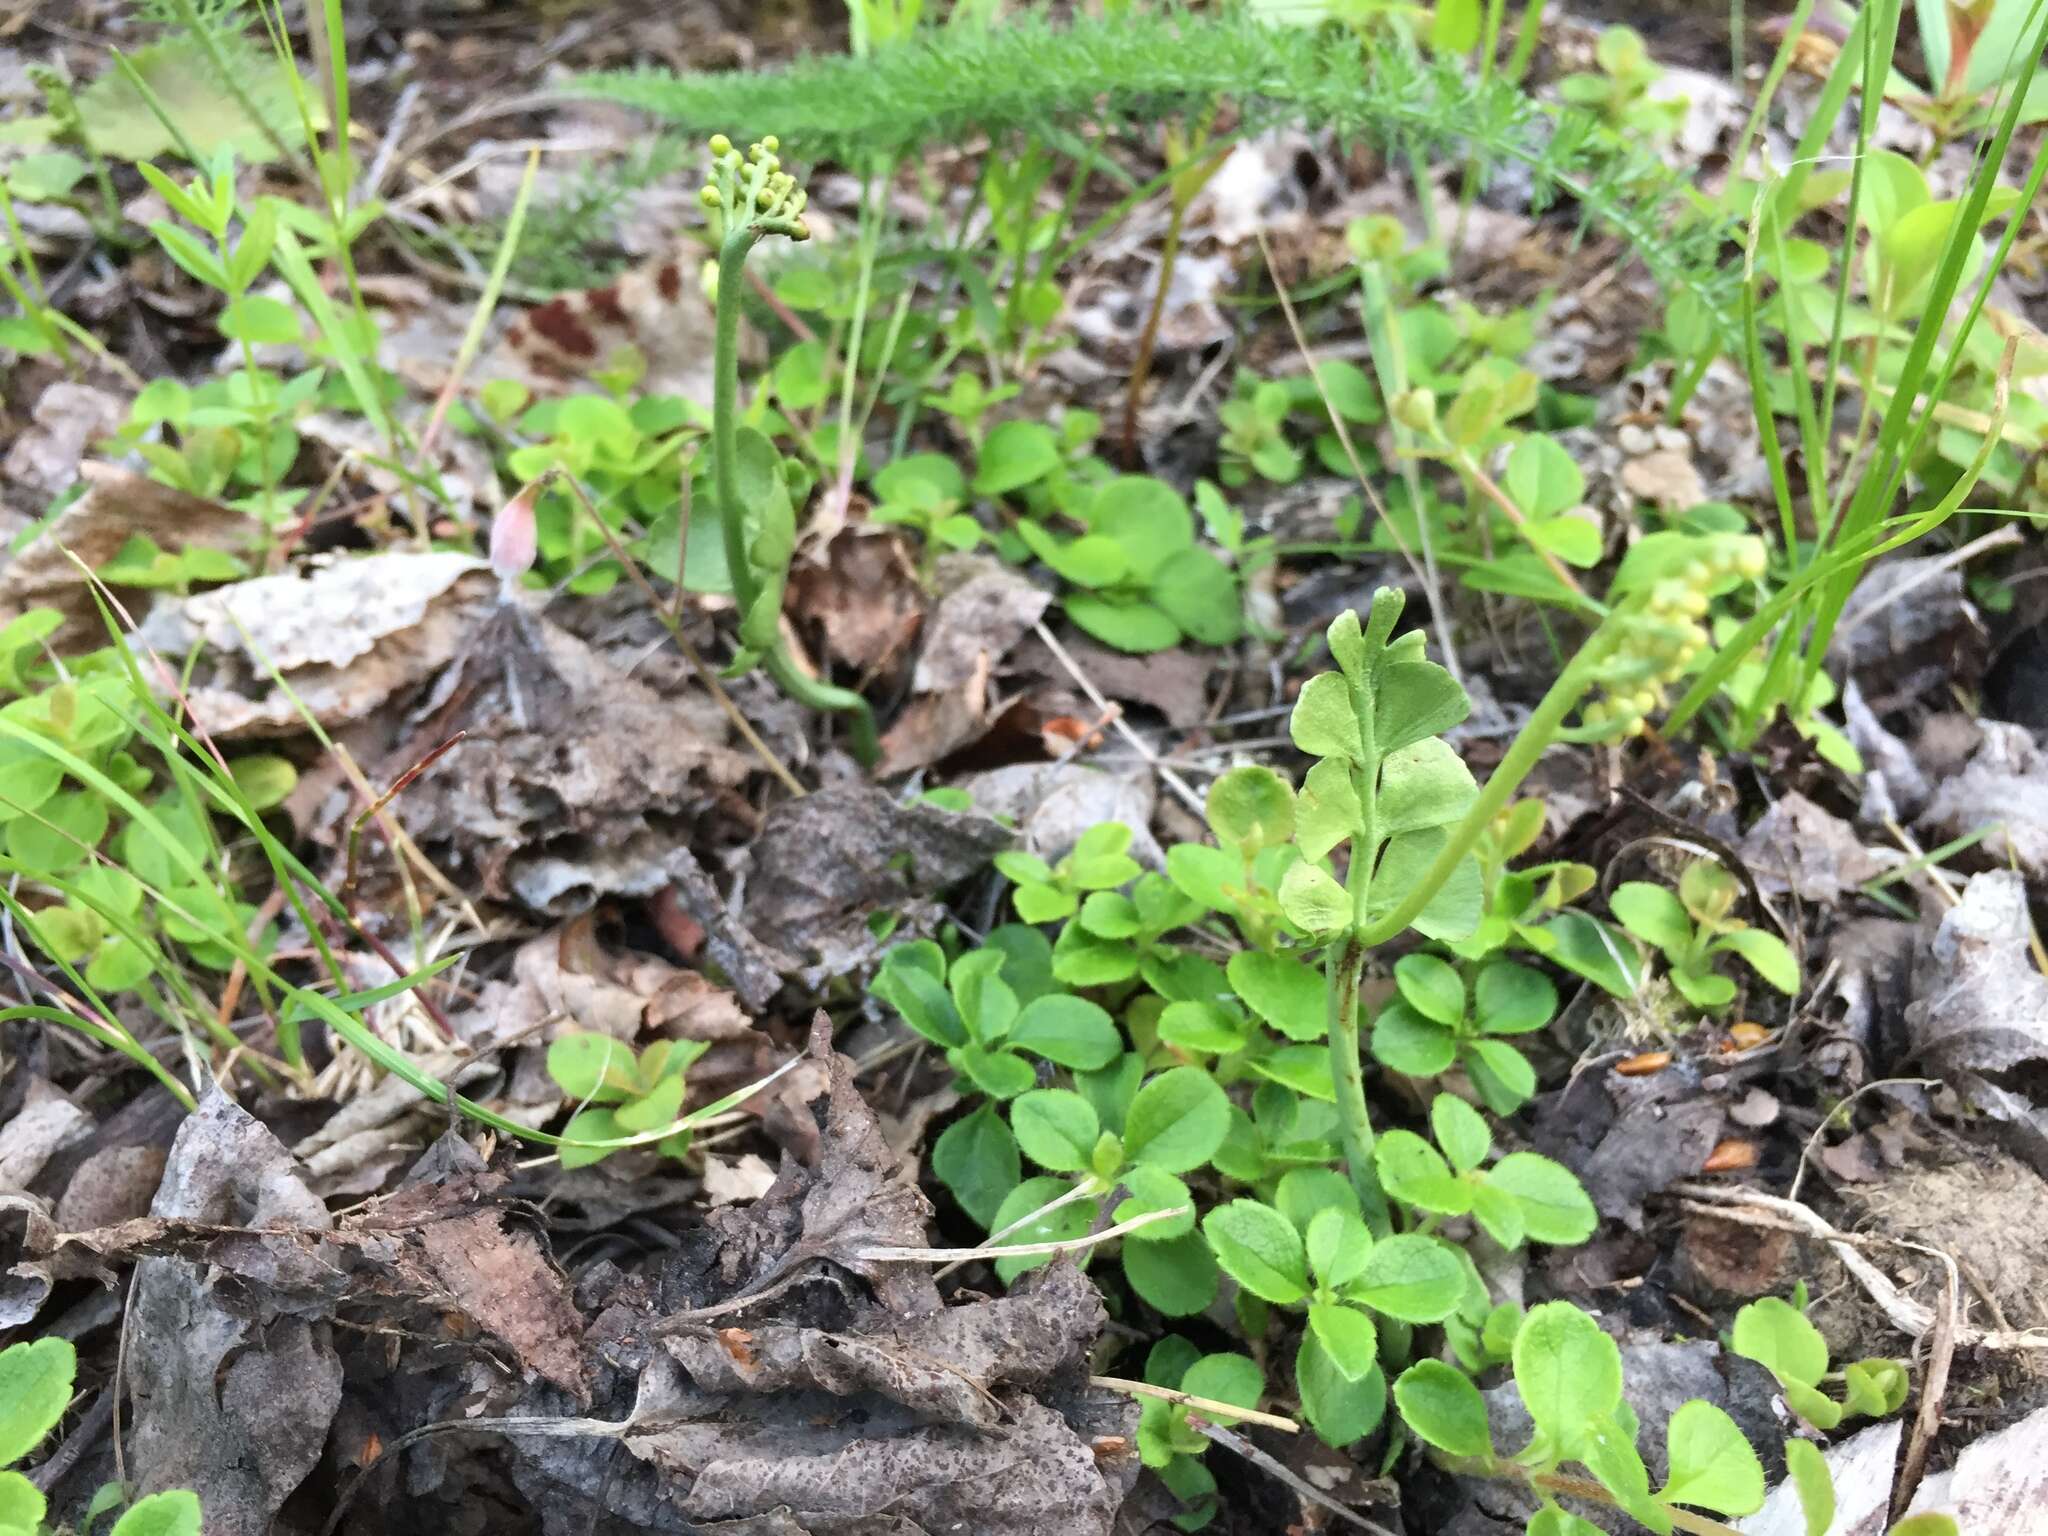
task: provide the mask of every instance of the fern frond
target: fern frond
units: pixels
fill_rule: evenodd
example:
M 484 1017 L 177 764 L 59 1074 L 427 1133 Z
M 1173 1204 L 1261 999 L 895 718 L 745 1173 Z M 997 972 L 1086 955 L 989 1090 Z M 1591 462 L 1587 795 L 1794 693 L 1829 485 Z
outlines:
M 1736 335 L 1735 274 L 1720 263 L 1726 228 L 1699 214 L 1685 178 L 1658 159 L 1625 142 L 1584 114 L 1547 107 L 1499 77 L 1480 83 L 1449 61 L 1429 62 L 1402 48 L 1364 45 L 1344 34 L 1271 26 L 1249 17 L 1164 11 L 1059 26 L 1031 15 L 996 28 L 935 30 L 865 57 L 815 57 L 775 71 L 678 75 L 657 70 L 581 76 L 567 90 L 644 109 L 687 133 L 771 131 L 804 157 L 862 162 L 971 138 L 1037 131 L 1056 119 L 1084 119 L 1110 126 L 1149 122 L 1230 99 L 1254 129 L 1292 122 L 1366 140 L 1389 152 L 1439 155 L 1462 150 L 1482 171 L 1509 164 L 1527 168 L 1539 207 L 1562 196 L 1627 239 L 1667 293 L 1689 289 L 1725 336 Z

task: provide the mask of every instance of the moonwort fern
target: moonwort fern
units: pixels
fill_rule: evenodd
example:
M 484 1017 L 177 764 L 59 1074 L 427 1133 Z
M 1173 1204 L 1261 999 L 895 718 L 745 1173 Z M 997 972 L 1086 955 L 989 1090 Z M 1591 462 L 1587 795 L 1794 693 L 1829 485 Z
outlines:
M 1366 140 L 1391 153 L 1435 156 L 1462 152 L 1481 173 L 1506 164 L 1527 168 L 1537 209 L 1563 197 L 1626 238 L 1667 293 L 1689 292 L 1725 337 L 1737 334 L 1736 274 L 1718 260 L 1727 229 L 1701 213 L 1682 175 L 1577 112 L 1546 107 L 1500 76 L 1475 79 L 1451 60 L 1427 61 L 1405 46 L 1366 42 L 1341 31 L 1276 27 L 1244 15 L 1201 16 L 1167 10 L 1059 25 L 1034 15 L 997 28 L 932 30 L 864 57 L 817 56 L 774 71 L 687 74 L 648 70 L 582 76 L 570 91 L 636 106 L 692 134 L 741 123 L 771 128 L 812 158 L 862 162 L 910 154 L 927 146 L 1042 131 L 1060 119 L 1084 118 L 1105 126 L 1146 122 L 1231 101 L 1249 130 L 1296 122 Z

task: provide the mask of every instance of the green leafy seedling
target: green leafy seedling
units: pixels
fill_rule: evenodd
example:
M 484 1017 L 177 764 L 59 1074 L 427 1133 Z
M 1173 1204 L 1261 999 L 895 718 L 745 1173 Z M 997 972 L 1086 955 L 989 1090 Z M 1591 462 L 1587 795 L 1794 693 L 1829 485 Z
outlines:
M 1230 1132 L 1233 1112 L 1224 1091 L 1206 1071 L 1188 1065 L 1144 1077 L 1139 1059 L 1128 1055 L 1111 1068 L 1076 1075 L 1074 1088 L 1033 1089 L 1010 1101 L 1008 1120 L 1017 1145 L 1048 1176 L 1029 1178 L 1007 1197 L 992 1224 L 999 1231 L 1061 1199 L 1060 1209 L 1019 1229 L 1004 1241 L 1066 1241 L 1084 1234 L 1099 1209 L 1098 1197 L 1120 1187 L 1126 1194 L 1111 1213 L 1120 1224 L 1156 1212 L 1178 1212 L 1131 1230 L 1122 1247 L 1123 1273 L 1135 1292 L 1165 1316 L 1186 1316 L 1201 1311 L 1214 1298 L 1217 1276 L 1209 1251 L 1195 1232 L 1194 1199 L 1183 1177 L 1210 1164 Z M 1006 1280 L 1048 1259 L 1023 1256 L 998 1259 L 997 1271 Z
M 1155 652 L 1190 639 L 1202 644 L 1224 645 L 1238 638 L 1242 628 L 1236 578 L 1214 553 L 1197 545 L 1192 515 L 1180 494 L 1160 480 L 1142 476 L 1122 476 L 1101 485 L 1074 513 L 1087 531 L 1074 539 L 1062 539 L 1033 520 L 1022 521 L 1015 530 L 1034 554 L 1076 590 L 1062 598 L 1066 613 L 1078 626 L 1106 644 L 1134 653 Z
M 1660 99 L 1650 93 L 1665 72 L 1652 60 L 1641 35 L 1625 25 L 1604 28 L 1595 46 L 1596 71 L 1567 74 L 1558 83 L 1559 94 L 1566 102 L 1596 114 L 1615 132 L 1656 144 L 1668 144 L 1683 123 L 1689 103 L 1683 98 Z
M 709 1042 L 657 1039 L 636 1055 L 629 1044 L 606 1034 L 580 1031 L 561 1035 L 548 1045 L 547 1070 L 565 1095 L 582 1106 L 562 1131 L 569 1140 L 606 1141 L 653 1132 L 674 1122 L 682 1113 L 686 1071 L 709 1047 Z M 563 1168 L 579 1168 L 603 1160 L 614 1148 L 563 1146 L 559 1154 Z M 690 1131 L 681 1129 L 653 1144 L 665 1156 L 682 1157 L 690 1145 Z
M 1163 942 L 1165 935 L 1188 925 L 1200 915 L 1201 908 L 1164 876 L 1148 870 L 1137 877 L 1128 894 L 1118 890 L 1091 891 L 1061 931 L 1053 949 L 1053 971 L 1058 980 L 1074 986 L 1103 986 L 1125 981 L 1143 972 L 1153 989 L 1172 998 L 1184 990 L 1172 978 L 1183 957 L 1175 946 Z
M 1075 914 L 1088 893 L 1115 891 L 1140 876 L 1143 868 L 1127 854 L 1132 830 L 1120 823 L 1101 823 L 1083 833 L 1071 851 L 1054 865 L 1022 850 L 1005 850 L 995 855 L 994 866 L 1017 887 L 1012 897 L 1019 917 L 1030 923 L 1056 922 Z
M 1272 1305 L 1305 1308 L 1307 1321 L 1294 1363 L 1305 1415 L 1326 1442 L 1341 1447 L 1371 1432 L 1384 1414 L 1387 1387 L 1379 1365 L 1380 1320 L 1413 1325 L 1441 1322 L 1456 1309 L 1465 1287 L 1464 1261 L 1450 1243 L 1417 1232 L 1375 1238 L 1362 1217 L 1356 1198 L 1340 1179 L 1297 1183 L 1298 1196 L 1283 1179 L 1273 1204 L 1243 1197 L 1213 1209 L 1203 1220 L 1203 1232 L 1221 1267 L 1245 1291 Z
M 963 509 L 969 496 L 965 476 L 957 464 L 943 454 L 915 454 L 895 460 L 878 473 L 873 483 L 877 501 L 869 515 L 874 522 L 914 529 L 922 540 L 921 574 L 929 581 L 933 563 L 941 550 L 965 551 L 975 548 L 986 537 L 979 523 Z
M 1573 1246 L 1589 1238 L 1599 1223 L 1595 1208 L 1576 1176 L 1557 1162 L 1532 1152 L 1513 1152 L 1485 1168 L 1494 1140 L 1483 1116 L 1461 1099 L 1441 1093 L 1433 1101 L 1430 1118 L 1435 1145 L 1415 1133 L 1394 1128 L 1380 1135 L 1375 1151 L 1380 1181 L 1388 1196 L 1433 1219 L 1469 1215 L 1502 1248 L 1514 1250 L 1527 1241 Z
M 1730 1343 L 1734 1351 L 1766 1367 L 1777 1380 L 1788 1406 L 1818 1430 L 1832 1430 L 1846 1418 L 1857 1416 L 1883 1417 L 1901 1408 L 1907 1395 L 1910 1381 L 1899 1361 L 1875 1358 L 1851 1363 L 1843 1372 L 1844 1399 L 1840 1403 L 1820 1389 L 1829 1367 L 1829 1353 L 1822 1335 L 1800 1310 L 1781 1298 L 1765 1297 L 1744 1306 L 1736 1315 Z
M 1451 941 L 1444 946 L 1462 961 L 1481 962 L 1505 950 L 1527 950 L 1596 984 L 1616 998 L 1630 998 L 1639 990 L 1643 972 L 1637 949 L 1607 924 L 1571 905 L 1594 888 L 1598 875 L 1591 866 L 1571 861 L 1552 861 L 1516 869 L 1509 865 L 1532 847 L 1543 833 L 1546 804 L 1533 796 L 1510 804 L 1492 823 L 1473 848 L 1482 873 L 1483 907 L 1480 923 L 1469 938 Z
M 1592 1318 L 1569 1303 L 1560 1301 L 1539 1305 L 1526 1315 L 1512 1351 L 1515 1385 L 1536 1429 L 1531 1444 L 1514 1458 L 1546 1498 L 1546 1507 L 1527 1527 L 1533 1536 L 1559 1536 L 1593 1528 L 1556 1506 L 1549 1481 L 1560 1462 L 1577 1462 L 1593 1475 L 1612 1503 L 1661 1536 L 1674 1528 L 1672 1506 L 1689 1505 L 1736 1517 L 1754 1513 L 1764 1502 L 1763 1466 L 1741 1431 L 1723 1410 L 1701 1400 L 1685 1404 L 1671 1417 L 1666 1435 L 1669 1475 L 1663 1488 L 1653 1492 L 1636 1442 L 1636 1417 L 1624 1400 L 1620 1349 Z M 1461 1417 L 1457 1422 L 1469 1445 L 1471 1424 Z
M 1290 484 L 1299 479 L 1305 467 L 1302 451 L 1288 440 L 1285 425 L 1296 401 L 1285 383 L 1271 380 L 1262 382 L 1240 375 L 1235 395 L 1219 407 L 1218 416 L 1224 432 L 1219 445 L 1219 477 L 1224 485 L 1235 490 L 1248 484 L 1254 475 L 1276 484 Z
M 1457 967 L 1435 955 L 1420 953 L 1402 957 L 1393 967 L 1398 996 L 1379 1011 L 1372 1026 L 1371 1052 L 1383 1065 L 1415 1077 L 1434 1077 L 1461 1065 L 1488 1107 L 1498 1114 L 1510 1114 L 1535 1094 L 1536 1076 L 1526 1057 L 1507 1038 L 1545 1028 L 1555 1015 L 1558 1001 L 1554 985 L 1538 971 L 1503 958 L 1478 966 L 1469 986 Z
M 1701 1009 L 1718 1009 L 1733 1001 L 1737 991 L 1734 981 L 1713 968 L 1716 955 L 1737 955 L 1771 986 L 1788 995 L 1796 995 L 1801 981 L 1797 961 L 1784 941 L 1732 916 L 1742 888 L 1734 876 L 1713 859 L 1692 862 L 1681 875 L 1677 894 L 1650 882 L 1625 882 L 1616 889 L 1609 905 L 1624 927 L 1665 954 L 1673 986 L 1690 1002 Z
M 1156 1472 L 1185 1508 L 1173 1521 L 1182 1531 L 1196 1532 L 1212 1521 L 1220 1507 L 1216 1481 L 1202 1460 L 1211 1442 L 1187 1422 L 1190 1414 L 1198 1412 L 1208 1421 L 1229 1425 L 1239 1420 L 1212 1407 L 1197 1409 L 1187 1404 L 1149 1396 L 1141 1399 L 1137 1440 L 1141 1461 Z M 1153 1385 L 1182 1392 L 1211 1404 L 1225 1404 L 1255 1409 L 1265 1389 L 1264 1373 L 1252 1359 L 1236 1353 L 1203 1354 L 1179 1335 L 1168 1335 L 1154 1345 L 1147 1358 L 1143 1379 Z

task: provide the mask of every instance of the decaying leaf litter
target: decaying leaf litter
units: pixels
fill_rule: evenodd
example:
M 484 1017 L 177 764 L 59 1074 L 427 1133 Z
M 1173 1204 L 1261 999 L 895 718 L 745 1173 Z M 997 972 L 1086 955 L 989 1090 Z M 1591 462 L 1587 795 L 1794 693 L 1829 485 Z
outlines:
M 565 88 L 569 71 L 758 62 L 879 42 L 822 11 L 728 27 L 709 6 L 653 17 L 599 7 L 466 29 L 436 17 L 347 21 L 362 195 L 388 198 L 392 231 L 324 274 L 372 317 L 392 384 L 380 424 L 337 387 L 295 418 L 281 464 L 213 473 L 207 417 L 170 398 L 254 365 L 220 318 L 309 301 L 281 276 L 227 303 L 146 230 L 177 210 L 121 156 L 174 155 L 144 101 L 81 92 L 90 153 L 109 157 L 119 242 L 91 197 L 40 199 L 7 131 L 47 103 L 31 63 L 97 78 L 96 41 L 146 48 L 144 79 L 179 81 L 175 17 L 26 15 L 0 32 L 0 171 L 50 300 L 99 343 L 72 359 L 5 352 L 3 512 L 25 535 L 0 571 L 0 680 L 26 702 L 121 631 L 161 729 L 246 791 L 250 818 L 198 843 L 227 897 L 186 867 L 147 872 L 156 943 L 199 953 L 178 985 L 115 986 L 127 933 L 96 922 L 73 951 L 23 935 L 70 896 L 48 838 L 131 861 L 162 801 L 103 773 L 111 812 L 69 788 L 12 817 L 0 1103 L 0 1339 L 75 1345 L 76 1399 L 22 1466 L 57 1529 L 81 1529 L 96 1493 L 196 1492 L 208 1531 L 438 1530 L 836 1532 L 1218 1529 L 1519 1531 L 1554 1494 L 1426 1451 L 1391 1412 L 1345 1421 L 1280 1304 L 1185 1213 L 1313 1162 L 1273 1130 L 1274 1084 L 1317 1103 L 1285 986 L 1240 981 L 1230 928 L 1176 905 L 1219 821 L 1209 791 L 1234 766 L 1304 763 L 1290 719 L 1331 624 L 1390 585 L 1473 703 L 1441 738 L 1480 781 L 1502 767 L 1570 650 L 1526 586 L 1546 566 L 1574 587 L 1654 533 L 1771 522 L 1775 488 L 1740 360 L 1644 346 L 1659 286 L 1613 227 L 1533 204 L 1528 176 L 1469 193 L 1460 170 L 1286 124 L 1235 137 L 1235 109 L 1101 138 L 1116 174 L 1065 185 L 1004 140 L 904 157 L 885 178 L 778 146 L 809 173 L 812 265 L 763 244 L 742 358 L 809 458 L 779 631 L 801 670 L 860 689 L 883 727 L 872 772 L 840 717 L 807 710 L 758 672 L 714 674 L 756 631 L 732 592 L 711 477 L 672 451 L 620 468 L 680 425 L 704 458 L 715 370 L 694 141 L 660 165 L 640 115 Z M 1773 1492 L 1744 1530 L 1876 1530 L 1913 1507 L 1986 1531 L 2038 1522 L 2048 1141 L 2037 890 L 2048 851 L 2032 530 L 2021 520 L 1862 570 L 1808 698 L 1755 730 L 1552 744 L 1522 782 L 1536 808 L 1497 865 L 1539 870 L 1511 922 L 1556 1004 L 1511 1049 L 1533 1081 L 1518 1095 L 1497 1053 L 1518 1015 L 1478 973 L 1453 1022 L 1415 1015 L 1456 939 L 1397 940 L 1366 973 L 1376 1125 L 1458 1156 L 1430 1075 L 1495 1115 L 1489 1156 L 1546 1158 L 1577 1177 L 1598 1228 L 1536 1248 L 1456 1213 L 1484 1299 L 1515 1313 L 1563 1297 L 1614 1337 L 1653 1484 L 1684 1470 L 1664 1427 L 1704 1400 L 1759 1449 Z M 1725 185 L 1770 45 L 1753 38 L 1741 87 L 1694 22 L 1646 29 L 1672 71 L 1645 93 L 1595 24 L 1544 15 L 1530 82 L 1668 139 L 1705 188 Z M 1526 369 L 1554 462 L 1397 458 L 1434 424 L 1398 414 L 1370 307 L 1318 302 L 1362 262 L 1465 330 L 1399 320 L 1407 381 L 1463 401 L 1453 355 Z M 986 325 L 991 299 L 934 252 L 994 240 L 1021 337 L 974 368 L 842 403 L 822 360 L 944 309 Z M 1906 1361 L 1904 1413 L 1826 1435 L 1730 1320 L 1764 1296 L 1806 1304 L 1836 1362 Z M 1085 517 L 1040 529 L 1039 482 L 1081 472 L 1091 445 L 1103 472 L 1158 476 L 1180 512 L 1125 516 L 1191 576 L 1084 578 Z M 933 1039 L 901 956 L 929 944 L 965 1010 L 961 957 L 1000 934 L 1018 1019 L 1007 1046 Z M 1189 1063 L 1224 1078 L 1234 1143 L 1262 1136 L 1262 1174 L 1145 1159 L 1136 1078 L 1190 1092 L 1172 1123 L 1203 1118 Z M 1474 1362 L 1493 1444 L 1519 1446 L 1536 1424 L 1500 1353 L 1438 1311 L 1416 1355 Z M 608 535 L 557 500 L 521 543 L 522 491 L 545 461 L 615 496 L 684 493 Z M 1481 518 L 1471 566 L 1418 558 L 1416 488 L 1440 474 L 1513 515 Z M 1957 198 L 1971 175 L 1962 135 L 1887 103 L 1869 140 Z M 1831 21 L 1786 81 L 1762 153 L 1788 163 L 1821 92 Z M 1075 1102 L 1116 1149 L 1052 1163 L 1018 1115 Z M 1034 1222 L 1016 1145 L 1040 1168 L 1114 1167 L 1102 1189 Z M 464 336 L 507 219 L 532 231 L 473 363 Z M 2039 264 L 2016 255 L 1993 290 L 2003 335 L 2048 323 Z M 1838 1520 L 1810 1525 L 1780 1445 L 1826 1445 Z M 247 191 L 306 198 L 295 155 L 242 135 Z M 1125 1014 L 1133 974 L 1229 967 L 1229 1006 L 1167 986 Z M 283 374 L 352 364 L 316 326 L 258 346 Z M 861 245 L 876 200 L 931 226 L 885 264 Z M 802 286 L 902 270 L 886 305 L 807 301 Z M 1006 1191 L 961 1157 L 1015 1103 Z M 1050 265 L 1043 253 L 1162 168 L 1180 172 Z M 1231 1080 L 1221 1065 L 1261 1022 L 1292 1041 Z M 1369 257 L 1456 233 L 1440 271 Z M 2023 510 L 2037 469 L 2019 453 L 1987 487 Z M 641 1140 L 599 1157 L 519 1133 Z M 206 953 L 203 902 L 249 943 Z M 297 901 L 274 876 L 290 866 L 332 895 Z M 1616 1508 L 1567 1500 L 1601 1529 L 1635 1529 Z M 861 455 L 830 430 L 860 405 Z M 604 401 L 551 421 L 526 402 Z M 1853 107 L 1823 143 L 1855 148 Z

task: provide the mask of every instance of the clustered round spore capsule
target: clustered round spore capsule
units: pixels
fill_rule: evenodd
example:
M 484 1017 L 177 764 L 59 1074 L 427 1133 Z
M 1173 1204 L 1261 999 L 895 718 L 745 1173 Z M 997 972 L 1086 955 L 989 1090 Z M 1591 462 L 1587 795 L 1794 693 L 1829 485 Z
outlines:
M 801 240 L 808 235 L 801 218 L 808 197 L 792 174 L 782 169 L 778 153 L 779 141 L 773 134 L 749 145 L 743 155 L 726 134 L 718 133 L 707 140 L 713 162 L 711 177 L 697 194 L 701 205 L 745 226 L 770 219 L 785 221 L 774 226 L 776 231 Z
M 1764 574 L 1766 558 L 1762 543 L 1753 536 L 1734 535 L 1702 540 L 1695 558 L 1654 583 L 1642 610 L 1619 620 L 1625 627 L 1616 649 L 1597 675 L 1600 695 L 1581 710 L 1585 726 L 1635 737 L 1646 732 L 1648 717 L 1668 706 L 1667 689 L 1684 675 L 1712 640 L 1704 621 L 1713 595 L 1731 577 L 1752 580 Z

